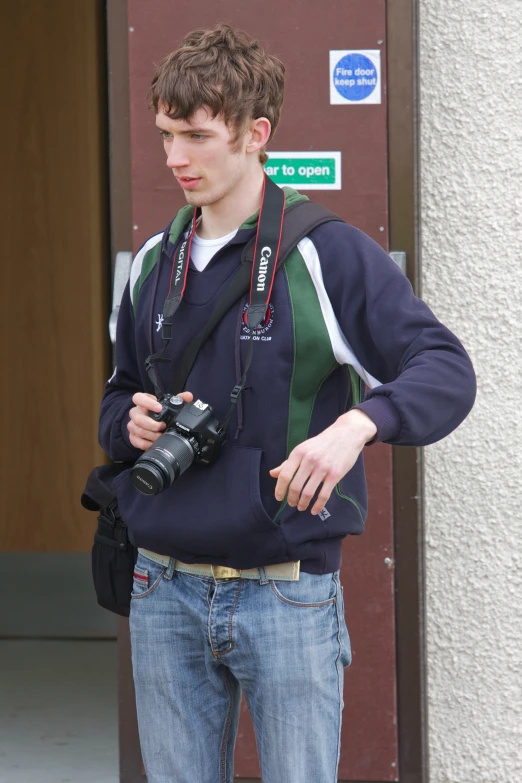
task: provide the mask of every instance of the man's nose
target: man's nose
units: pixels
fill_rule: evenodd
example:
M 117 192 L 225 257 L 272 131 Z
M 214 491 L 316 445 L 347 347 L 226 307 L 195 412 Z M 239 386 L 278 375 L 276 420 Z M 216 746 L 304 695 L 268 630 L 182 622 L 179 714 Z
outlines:
M 190 161 L 184 149 L 184 145 L 175 139 L 171 143 L 167 158 L 167 166 L 171 169 L 181 168 L 190 165 Z

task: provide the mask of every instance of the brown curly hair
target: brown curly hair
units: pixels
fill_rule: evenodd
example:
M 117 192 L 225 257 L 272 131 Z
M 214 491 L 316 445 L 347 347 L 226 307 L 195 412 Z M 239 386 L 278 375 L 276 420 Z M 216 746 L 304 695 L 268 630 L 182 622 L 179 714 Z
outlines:
M 157 113 L 160 102 L 165 105 L 167 115 L 172 119 L 189 120 L 200 107 L 209 107 L 213 117 L 221 117 L 234 133 L 233 143 L 237 141 L 248 122 L 259 117 L 266 117 L 271 123 L 271 140 L 279 121 L 284 93 L 285 67 L 279 59 L 266 53 L 258 41 L 244 31 L 234 29 L 226 24 L 219 24 L 213 30 L 200 29 L 187 34 L 178 49 L 167 55 L 157 68 L 149 92 L 149 105 Z M 264 148 L 259 151 L 260 162 L 264 165 L 268 159 Z

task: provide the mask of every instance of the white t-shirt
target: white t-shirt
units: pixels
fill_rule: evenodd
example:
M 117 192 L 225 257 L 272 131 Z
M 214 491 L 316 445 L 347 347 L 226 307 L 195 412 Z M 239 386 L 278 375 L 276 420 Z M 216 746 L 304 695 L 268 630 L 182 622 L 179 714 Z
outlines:
M 214 239 L 201 239 L 196 233 L 193 238 L 191 249 L 191 261 L 199 272 L 203 271 L 214 255 L 236 235 L 237 229 L 222 237 Z

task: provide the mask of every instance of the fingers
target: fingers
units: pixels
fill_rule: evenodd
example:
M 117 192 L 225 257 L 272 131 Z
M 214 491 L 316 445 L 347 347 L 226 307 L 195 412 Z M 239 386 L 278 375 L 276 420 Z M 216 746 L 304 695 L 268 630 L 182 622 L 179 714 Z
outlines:
M 130 423 L 132 423 L 132 427 L 131 431 L 139 435 L 138 430 L 145 430 L 149 432 L 159 432 L 165 429 L 165 422 L 159 422 L 147 415 L 147 411 L 141 407 L 136 407 L 129 411 Z
M 129 438 L 130 442 L 134 447 L 144 451 L 148 450 L 152 444 L 159 436 L 159 434 L 152 436 L 154 440 L 149 440 L 132 434 L 130 432 Z
M 135 414 L 136 411 L 140 411 L 143 409 L 135 408 L 130 411 L 131 417 L 127 425 L 129 435 L 129 439 L 134 447 L 144 450 L 148 449 L 161 435 L 166 425 L 162 422 L 156 422 L 147 416 L 143 416 L 141 413 Z M 138 422 L 144 421 L 148 427 L 142 427 L 132 418 L 132 414 L 137 415 Z
M 142 450 L 147 450 L 160 436 L 166 428 L 165 422 L 157 422 L 149 416 L 149 412 L 161 412 L 162 408 L 161 404 L 154 395 L 142 392 L 133 394 L 132 401 L 136 406 L 129 411 L 129 420 L 127 427 L 131 444 L 135 447 Z M 193 394 L 189 392 L 183 392 L 178 395 L 187 403 L 192 402 L 193 398 Z
M 289 506 L 296 506 L 302 511 L 308 508 L 321 484 L 321 488 L 311 509 L 312 514 L 319 514 L 328 501 L 337 482 L 353 468 L 368 436 L 372 437 L 371 431 L 365 431 L 363 438 L 355 437 L 351 429 L 344 424 L 340 427 L 334 424 L 318 435 L 298 445 L 283 463 L 270 471 L 270 475 L 276 480 L 275 497 L 280 502 L 286 495 Z
M 310 476 L 303 488 L 299 497 L 297 506 L 298 510 L 303 511 L 307 509 L 319 486 L 323 482 L 325 478 L 324 474 L 318 472 Z M 319 510 L 322 510 L 322 505 Z
M 324 481 L 322 488 L 320 492 L 314 505 L 311 510 L 312 515 L 318 514 L 321 512 L 328 501 L 334 489 L 337 482 L 336 477 L 330 478 Z
M 129 420 L 127 427 L 129 434 L 129 439 L 133 446 L 142 450 L 147 450 L 160 436 L 166 425 L 162 422 L 157 422 L 148 415 L 149 411 L 161 411 L 161 406 L 153 395 L 149 395 L 144 393 L 136 393 L 133 398 L 133 402 L 139 403 L 129 411 Z
M 278 501 L 282 501 L 285 497 L 293 477 L 299 466 L 300 459 L 293 451 L 289 458 L 278 468 L 279 472 L 278 478 L 275 490 L 275 497 Z
M 156 421 L 156 420 L 150 417 L 144 409 L 140 407 L 135 407 L 128 413 L 135 426 L 152 432 L 158 432 L 165 429 L 165 423 Z
M 162 407 L 155 396 L 147 393 L 140 392 L 133 395 L 132 401 L 135 406 L 142 408 L 146 412 L 150 411 L 161 412 Z
M 286 495 L 288 506 L 296 507 L 302 512 L 308 508 L 322 482 L 322 488 L 311 510 L 312 515 L 316 515 L 321 511 L 328 500 L 338 479 L 337 473 L 325 465 L 319 454 L 311 452 L 300 451 L 298 446 L 290 455 L 288 459 L 279 466 L 270 471 L 270 475 L 277 480 L 275 491 L 276 500 L 281 501 Z
M 316 489 L 323 476 L 320 474 L 316 475 L 308 461 L 304 459 L 294 476 L 288 488 L 287 502 L 292 507 L 298 505 L 302 492 L 304 492 L 306 486 L 306 494 L 308 498 L 305 508 L 313 495 L 309 495 L 308 483 L 313 480 Z
M 136 436 L 153 442 L 158 439 L 167 426 L 163 423 L 153 422 L 155 429 L 147 426 L 141 426 L 131 419 L 127 425 L 129 433 Z M 146 420 L 147 417 L 141 417 Z
M 146 411 L 151 411 L 160 412 L 162 408 L 161 404 L 153 394 L 138 392 L 132 397 L 132 401 L 136 407 L 141 407 Z M 182 398 L 185 402 L 191 402 L 193 399 L 193 394 L 190 392 L 183 392 L 177 395 Z

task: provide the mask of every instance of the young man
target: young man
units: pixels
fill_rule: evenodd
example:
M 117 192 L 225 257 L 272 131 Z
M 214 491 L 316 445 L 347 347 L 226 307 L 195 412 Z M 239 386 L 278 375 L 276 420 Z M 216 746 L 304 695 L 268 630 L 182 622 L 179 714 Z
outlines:
M 254 722 L 264 783 L 324 783 L 337 780 L 344 668 L 351 660 L 339 574 L 343 536 L 362 533 L 366 509 L 366 491 L 361 451 L 370 442 L 425 446 L 447 435 L 464 419 L 474 402 L 475 382 L 472 366 L 460 343 L 413 294 L 411 286 L 382 249 L 365 234 L 343 223 L 330 222 L 317 228 L 301 241 L 275 277 L 267 318 L 258 331 L 246 387 L 229 422 L 226 443 L 218 460 L 209 467 L 193 464 L 170 486 L 153 498 L 136 491 L 126 470 L 115 483 L 120 510 L 139 549 L 130 620 L 140 739 L 149 783 L 231 783 L 241 689 L 245 694 Z M 172 333 L 158 370 L 166 391 L 209 404 L 221 421 L 230 407 L 230 392 L 244 372 L 250 332 L 243 319 L 247 296 L 227 311 L 199 351 L 184 390 L 171 388 L 173 372 L 185 347 L 204 325 L 241 261 L 242 250 L 255 233 L 264 184 L 265 148 L 277 127 L 283 96 L 284 66 L 246 34 L 221 24 L 214 30 L 193 32 L 158 67 L 150 93 L 169 166 L 188 203 L 168 229 L 150 238 L 136 256 L 120 310 L 117 339 L 117 370 L 106 386 L 101 408 L 100 441 L 113 460 L 135 460 L 156 441 L 166 427 L 148 415 L 161 410 L 145 367 L 145 358 L 163 348 L 163 311 L 175 274 L 173 252 L 186 239 L 195 206 L 199 211 L 184 294 L 172 321 Z M 359 403 L 354 368 L 369 390 Z M 287 188 L 286 207 L 304 198 Z

